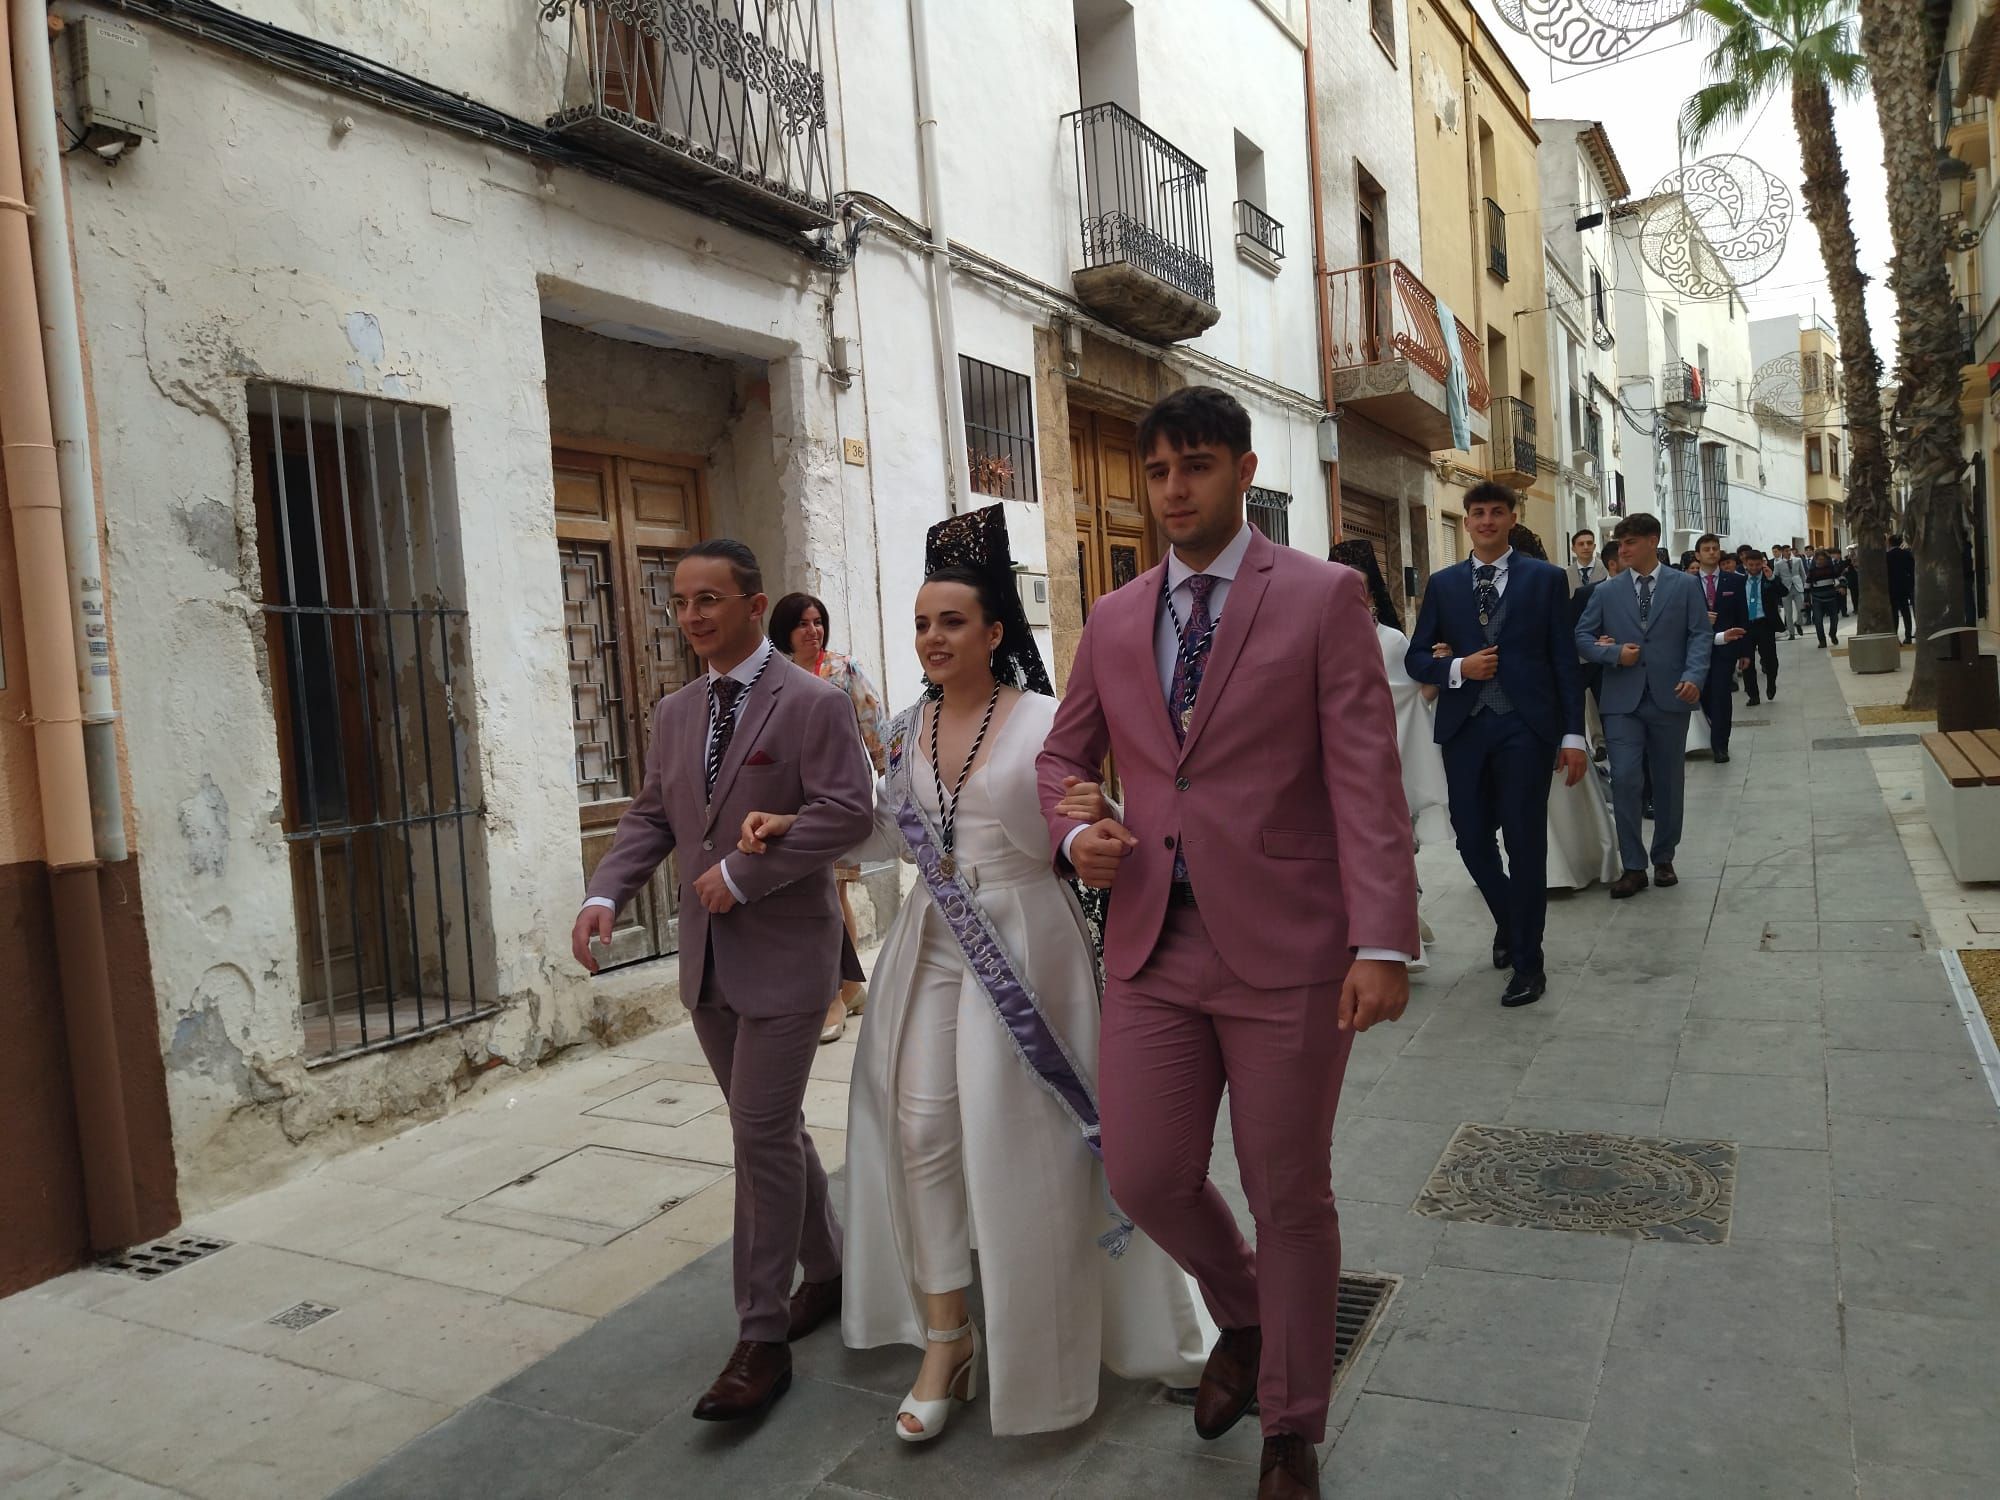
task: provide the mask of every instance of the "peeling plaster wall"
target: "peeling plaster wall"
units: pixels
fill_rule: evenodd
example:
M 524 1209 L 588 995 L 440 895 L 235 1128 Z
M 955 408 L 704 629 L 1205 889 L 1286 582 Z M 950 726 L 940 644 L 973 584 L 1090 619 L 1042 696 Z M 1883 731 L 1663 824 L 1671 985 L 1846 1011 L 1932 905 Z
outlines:
M 114 169 L 73 156 L 70 181 L 97 409 L 113 595 L 154 978 L 184 1201 L 190 1211 L 344 1144 L 373 1124 L 441 1108 L 495 1063 L 529 1065 L 566 1046 L 640 1031 L 678 1011 L 668 964 L 587 982 L 567 956 L 567 932 L 581 893 L 562 613 L 553 538 L 549 383 L 586 336 L 562 329 L 545 359 L 545 317 L 606 334 L 625 328 L 721 355 L 732 380 L 704 383 L 695 410 L 726 421 L 715 459 L 747 490 L 742 529 L 776 578 L 817 581 L 838 616 L 858 586 L 872 593 L 872 514 L 840 466 L 836 389 L 824 374 L 826 279 L 797 256 L 628 191 L 535 166 L 152 30 L 160 135 Z M 282 831 L 279 760 L 261 622 L 246 386 L 259 380 L 418 402 L 447 413 L 471 655 L 465 678 L 488 814 L 473 903 L 504 1010 L 497 1018 L 392 1051 L 308 1071 L 299 1016 L 299 945 Z M 453 53 L 432 32 L 472 37 L 492 6 L 445 20 L 435 8 L 350 4 L 256 8 L 424 30 L 420 55 L 382 54 L 447 83 Z M 606 427 L 644 419 L 620 407 L 601 414 Z

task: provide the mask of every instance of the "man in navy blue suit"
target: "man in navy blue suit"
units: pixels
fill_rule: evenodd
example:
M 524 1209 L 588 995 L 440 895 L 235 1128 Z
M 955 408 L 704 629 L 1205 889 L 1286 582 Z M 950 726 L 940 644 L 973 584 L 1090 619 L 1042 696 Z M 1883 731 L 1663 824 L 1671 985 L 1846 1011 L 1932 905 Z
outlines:
M 1439 687 L 1434 727 L 1447 772 L 1450 812 L 1461 856 L 1495 919 L 1494 965 L 1514 970 L 1500 1002 L 1509 1008 L 1533 1003 L 1546 990 L 1543 939 L 1546 916 L 1547 805 L 1556 766 L 1574 786 L 1587 771 L 1582 687 L 1564 570 L 1511 550 L 1508 538 L 1518 513 L 1515 492 L 1489 481 L 1468 491 L 1464 516 L 1474 555 L 1431 576 L 1405 663 L 1412 679 Z M 1494 839 L 1504 835 L 1507 853 L 1505 868 Z M 1432 654 L 1440 642 L 1448 646 L 1449 656 Z
M 1735 680 L 1750 652 L 1742 644 L 1750 631 L 1744 575 L 1720 569 L 1721 541 L 1713 533 L 1701 535 L 1696 546 L 1697 577 L 1706 598 L 1709 623 L 1715 633 L 1712 658 L 1702 690 L 1701 707 L 1709 721 L 1714 763 L 1728 764 Z

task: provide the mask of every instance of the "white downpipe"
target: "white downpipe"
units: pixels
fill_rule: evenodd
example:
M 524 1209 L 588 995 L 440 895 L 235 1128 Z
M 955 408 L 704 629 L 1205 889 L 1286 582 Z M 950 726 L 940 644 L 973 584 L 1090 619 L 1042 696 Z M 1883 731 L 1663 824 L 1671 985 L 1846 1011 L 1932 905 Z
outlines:
M 928 31 L 927 0 L 909 0 L 918 123 L 917 140 L 930 249 L 929 270 L 934 338 L 943 399 L 943 437 L 951 484 L 947 502 L 952 515 L 967 507 L 972 488 L 954 317 L 950 250 L 945 222 Z
M 15 45 L 12 50 L 17 117 L 30 218 L 29 225 L 58 473 L 95 848 L 99 860 L 116 864 L 127 857 L 101 554 L 69 222 L 49 53 L 47 0 L 8 0 Z

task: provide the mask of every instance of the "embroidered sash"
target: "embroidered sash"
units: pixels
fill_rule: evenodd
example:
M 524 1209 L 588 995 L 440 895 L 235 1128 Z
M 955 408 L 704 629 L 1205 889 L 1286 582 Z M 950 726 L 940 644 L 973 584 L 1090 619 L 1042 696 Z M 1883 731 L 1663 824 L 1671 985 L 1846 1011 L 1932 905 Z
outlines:
M 958 946 L 966 966 L 988 998 L 1016 1052 L 1033 1077 L 1078 1128 L 1092 1156 L 1102 1159 L 1101 1132 L 1096 1100 L 1056 1029 L 1048 1021 L 1034 992 L 1018 972 L 991 921 L 960 873 L 944 874 L 940 834 L 914 795 L 905 746 L 919 710 L 910 710 L 896 720 L 888 750 L 885 786 L 897 823 L 935 907 Z M 1115 1226 L 1097 1241 L 1114 1258 L 1122 1256 L 1130 1241 L 1132 1224 L 1112 1205 Z

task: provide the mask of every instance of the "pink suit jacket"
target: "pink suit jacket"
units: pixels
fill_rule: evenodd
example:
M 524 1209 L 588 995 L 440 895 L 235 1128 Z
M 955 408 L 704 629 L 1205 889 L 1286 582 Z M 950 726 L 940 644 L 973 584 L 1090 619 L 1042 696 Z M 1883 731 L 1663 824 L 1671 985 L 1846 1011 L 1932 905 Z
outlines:
M 1109 909 L 1104 962 L 1113 977 L 1129 980 L 1148 962 L 1164 923 L 1178 838 L 1205 926 L 1228 969 L 1253 988 L 1278 989 L 1324 984 L 1344 974 L 1356 947 L 1418 953 L 1417 896 L 1411 826 L 1403 793 L 1393 708 L 1374 622 L 1359 573 L 1255 536 L 1227 596 L 1185 744 L 1177 744 L 1160 683 L 1154 640 L 1165 562 L 1098 602 L 1091 612 L 1059 710 L 1038 763 L 1040 797 L 1056 850 L 1077 823 L 1056 813 L 1064 776 L 1096 779 L 1108 749 L 1124 790 L 1127 826 L 1139 841 L 1119 867 Z
M 655 711 L 643 789 L 620 819 L 614 842 L 593 873 L 586 892 L 625 905 L 669 854 L 679 851 L 679 966 L 682 1003 L 694 1008 L 712 950 L 717 985 L 733 1010 L 749 1018 L 822 1011 L 839 984 L 842 922 L 833 872 L 834 861 L 865 840 L 873 828 L 872 770 L 846 693 L 778 655 L 749 693 L 719 772 L 712 806 L 703 788 L 709 709 L 706 672 L 660 702 Z M 734 852 L 743 820 L 752 811 L 799 814 L 795 826 L 764 855 L 731 857 L 729 874 L 748 899 L 724 915 L 710 916 L 692 890 L 696 878 Z

